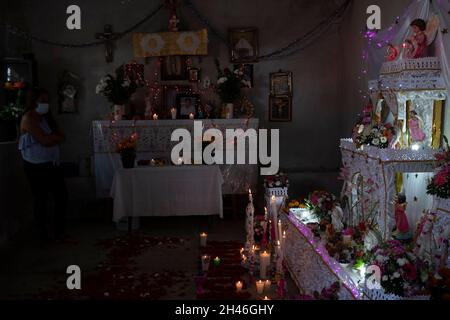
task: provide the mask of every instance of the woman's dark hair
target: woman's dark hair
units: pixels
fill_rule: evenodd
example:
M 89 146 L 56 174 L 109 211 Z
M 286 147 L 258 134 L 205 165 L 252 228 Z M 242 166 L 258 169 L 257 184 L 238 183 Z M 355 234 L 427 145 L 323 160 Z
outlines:
M 400 195 L 399 193 L 397 197 L 398 199 L 398 203 L 401 204 L 407 203 L 406 202 L 406 195 L 402 193 Z
M 45 95 L 49 96 L 49 92 L 46 89 L 42 88 L 32 88 L 27 91 L 25 106 L 23 114 L 25 114 L 30 111 L 36 109 L 37 102 L 39 98 Z M 44 115 L 44 117 L 48 124 L 51 130 L 54 132 L 58 131 L 58 127 L 52 115 L 50 109 L 48 113 Z
M 421 31 L 425 31 L 427 26 L 427 23 L 422 19 L 416 19 L 409 25 L 412 26 L 417 26 Z

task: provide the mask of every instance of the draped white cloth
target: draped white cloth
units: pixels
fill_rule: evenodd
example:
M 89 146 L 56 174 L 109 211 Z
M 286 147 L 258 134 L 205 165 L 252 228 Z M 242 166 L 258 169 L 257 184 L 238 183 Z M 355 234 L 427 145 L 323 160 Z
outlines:
M 114 200 L 114 208 L 113 219 L 116 223 L 125 217 L 160 216 L 201 216 L 218 215 L 223 218 L 222 192 L 223 176 L 218 166 L 168 166 L 166 167 L 151 167 L 128 169 L 120 169 L 116 171 L 111 191 L 111 196 Z

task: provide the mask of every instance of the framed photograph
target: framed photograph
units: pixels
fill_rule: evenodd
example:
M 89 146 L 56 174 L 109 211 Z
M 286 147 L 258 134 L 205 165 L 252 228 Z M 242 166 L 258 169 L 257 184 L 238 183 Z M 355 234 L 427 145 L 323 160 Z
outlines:
M 177 108 L 178 118 L 185 119 L 189 119 L 190 114 L 193 114 L 196 119 L 198 116 L 198 110 L 200 106 L 200 96 L 197 94 L 178 94 L 177 97 Z
M 253 64 L 234 64 L 234 70 L 241 69 L 244 73 L 244 79 L 248 81 L 249 81 L 250 85 L 249 88 L 253 88 L 254 86 L 254 77 Z
M 258 41 L 258 30 L 255 28 L 241 28 L 237 29 L 228 29 L 231 63 L 242 63 L 257 62 L 259 54 Z
M 58 112 L 61 114 L 71 114 L 78 113 L 78 100 L 80 88 L 80 78 L 75 74 L 69 71 L 65 71 L 59 80 L 58 89 Z
M 168 56 L 162 58 L 161 63 L 161 81 L 184 81 L 188 80 L 188 76 L 186 58 L 185 56 Z
M 170 114 L 170 110 L 177 107 L 177 95 L 182 94 L 184 94 L 188 92 L 190 87 L 189 86 L 167 85 L 163 85 L 162 89 L 161 110 L 159 110 L 161 114 L 166 114 L 168 117 Z
M 270 74 L 270 87 L 271 95 L 274 96 L 284 95 L 288 95 L 292 96 L 293 91 L 292 76 L 292 72 L 286 72 L 279 71 L 279 72 Z
M 199 82 L 200 80 L 200 69 L 196 68 L 190 68 L 188 71 L 188 76 L 189 82 Z
M 273 122 L 292 122 L 292 97 L 288 95 L 283 96 L 269 96 L 269 120 Z

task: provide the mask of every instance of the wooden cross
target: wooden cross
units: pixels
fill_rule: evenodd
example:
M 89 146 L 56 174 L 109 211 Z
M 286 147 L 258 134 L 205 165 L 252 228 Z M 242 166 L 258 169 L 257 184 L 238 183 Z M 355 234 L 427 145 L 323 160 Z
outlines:
M 114 58 L 113 52 L 114 50 L 114 41 L 119 34 L 120 33 L 114 33 L 112 27 L 112 25 L 108 24 L 104 26 L 104 32 L 102 33 L 96 33 L 95 37 L 100 40 L 104 40 L 105 50 L 105 60 L 108 64 L 109 63 L 113 62 Z

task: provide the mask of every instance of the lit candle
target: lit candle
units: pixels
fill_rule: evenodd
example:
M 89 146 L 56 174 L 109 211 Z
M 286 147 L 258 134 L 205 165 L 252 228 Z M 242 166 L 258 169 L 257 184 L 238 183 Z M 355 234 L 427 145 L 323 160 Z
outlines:
M 270 264 L 270 254 L 265 251 L 260 253 L 260 275 L 262 279 L 267 279 L 267 270 Z
M 237 281 L 236 284 L 236 291 L 237 293 L 241 292 L 243 287 L 243 283 L 241 281 Z
M 243 254 L 245 249 L 243 248 L 240 249 L 240 254 L 242 255 Z
M 282 237 L 282 225 L 281 220 L 278 220 L 278 233 L 279 237 Z M 281 243 L 280 244 L 281 246 Z
M 261 280 L 257 281 L 256 282 L 256 286 L 257 292 L 258 294 L 262 294 L 264 291 L 264 287 L 265 285 L 263 281 Z
M 156 165 L 156 161 L 153 159 L 151 159 L 151 166 L 155 166 Z
M 202 247 L 206 247 L 207 243 L 207 233 L 203 232 L 200 235 L 200 246 Z
M 155 114 L 153 114 L 153 120 L 158 120 L 158 116 L 155 112 Z
M 263 300 L 269 300 L 271 299 L 267 296 L 265 296 Z
M 178 160 L 177 166 L 178 165 L 182 165 L 183 163 L 183 158 L 180 157 Z
M 193 113 L 190 113 L 189 115 L 189 119 L 191 120 L 195 120 L 193 119 L 195 118 Z
M 177 114 L 177 110 L 176 108 L 172 108 L 171 111 L 171 115 L 173 120 L 176 120 Z
M 267 207 L 264 208 L 265 212 L 265 216 L 264 220 L 267 221 L 268 219 L 268 212 Z
M 252 202 L 253 202 L 253 198 L 251 189 L 249 189 L 249 201 Z
M 203 272 L 207 272 L 209 269 L 210 260 L 210 256 L 206 255 L 203 255 L 201 258 L 202 266 L 202 270 Z
M 214 260 L 214 264 L 215 266 L 219 266 L 221 262 L 221 259 L 218 257 L 217 256 Z
M 269 291 L 271 286 L 271 282 L 270 280 L 266 280 L 265 283 L 265 287 L 263 288 L 267 291 Z

